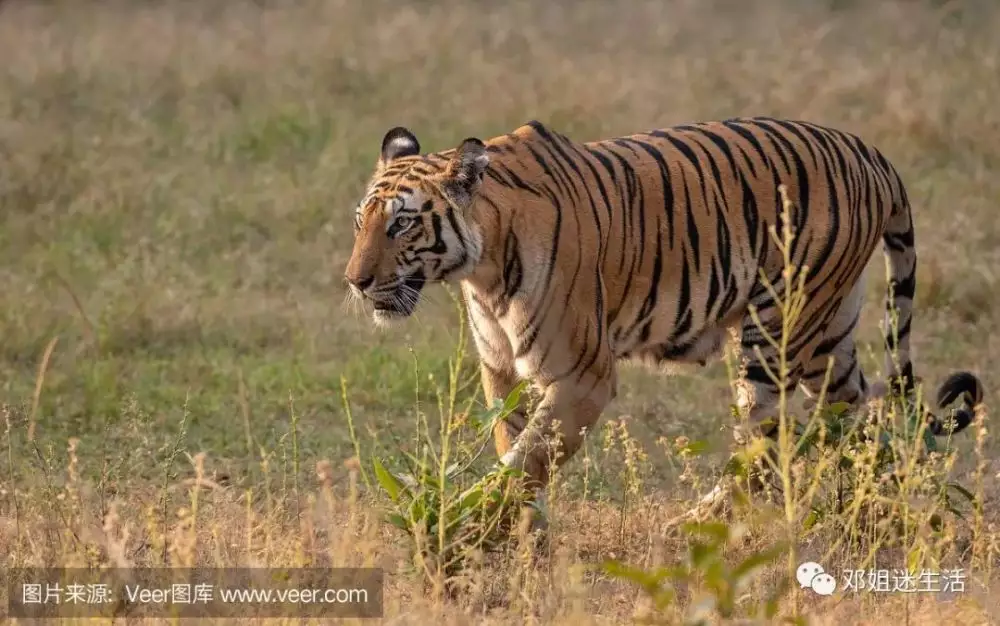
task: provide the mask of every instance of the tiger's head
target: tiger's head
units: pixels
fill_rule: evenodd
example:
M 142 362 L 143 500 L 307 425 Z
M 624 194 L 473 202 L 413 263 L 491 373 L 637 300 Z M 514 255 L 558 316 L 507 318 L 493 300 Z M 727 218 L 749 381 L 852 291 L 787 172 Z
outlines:
M 469 274 L 479 261 L 482 249 L 482 235 L 469 219 L 470 210 L 484 177 L 489 160 L 485 144 L 477 138 L 467 138 L 456 149 L 421 156 L 417 138 L 407 128 L 395 127 L 384 136 L 374 174 L 364 197 L 355 209 L 353 250 L 344 274 L 353 296 L 373 304 L 376 324 L 407 317 L 414 312 L 426 283 L 460 279 Z

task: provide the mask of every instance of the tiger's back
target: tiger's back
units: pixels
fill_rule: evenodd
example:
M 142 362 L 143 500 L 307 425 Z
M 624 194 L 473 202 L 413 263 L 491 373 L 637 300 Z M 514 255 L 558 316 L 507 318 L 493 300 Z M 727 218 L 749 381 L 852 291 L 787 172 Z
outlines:
M 504 187 L 549 200 L 542 209 L 531 202 L 509 201 L 514 233 L 547 231 L 542 247 L 556 252 L 550 261 L 535 253 L 531 266 L 540 274 L 541 289 L 564 292 L 599 289 L 582 283 L 603 281 L 604 322 L 616 357 L 703 362 L 719 350 L 726 328 L 743 322 L 748 304 L 768 305 L 761 273 L 780 288 L 784 259 L 769 229 L 781 230 L 782 203 L 777 186 L 784 184 L 797 208 L 793 216 L 797 238 L 792 263 L 811 267 L 805 287 L 813 307 L 805 312 L 803 324 L 816 325 L 809 317 L 821 312 L 823 300 L 842 300 L 865 267 L 894 208 L 906 205 L 897 174 L 879 152 L 853 136 L 809 124 L 757 118 L 691 125 L 578 145 L 534 122 L 493 144 L 489 150 L 500 157 L 487 175 Z M 583 269 L 596 260 L 600 275 L 587 276 Z

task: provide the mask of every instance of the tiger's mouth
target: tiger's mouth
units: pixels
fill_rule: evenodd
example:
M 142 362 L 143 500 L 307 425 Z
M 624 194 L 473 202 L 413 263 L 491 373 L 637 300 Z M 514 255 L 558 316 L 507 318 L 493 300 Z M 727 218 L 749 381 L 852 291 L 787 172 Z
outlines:
M 406 318 L 413 314 L 419 301 L 421 293 L 426 281 L 422 273 L 418 272 L 399 281 L 394 286 L 371 297 L 374 307 L 373 319 L 377 322 Z

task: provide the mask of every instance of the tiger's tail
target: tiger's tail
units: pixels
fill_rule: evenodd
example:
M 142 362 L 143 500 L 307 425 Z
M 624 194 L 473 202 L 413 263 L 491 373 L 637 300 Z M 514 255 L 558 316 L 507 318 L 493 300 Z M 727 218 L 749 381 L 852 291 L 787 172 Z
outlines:
M 909 397 L 916 385 L 910 351 L 910 334 L 916 282 L 916 256 L 914 230 L 911 209 L 898 175 L 893 172 L 892 180 L 896 186 L 896 200 L 883 235 L 884 251 L 888 266 L 888 282 L 885 319 L 885 366 L 889 392 L 898 397 Z M 940 412 L 961 396 L 964 405 L 953 412 L 949 425 L 931 413 L 927 414 L 929 428 L 934 435 L 954 434 L 963 430 L 974 420 L 976 408 L 982 403 L 984 391 L 981 381 L 973 373 L 961 371 L 951 374 L 938 389 L 936 407 Z
M 963 401 L 962 406 L 952 412 L 950 420 L 942 420 L 938 415 L 928 414 L 928 428 L 936 436 L 955 434 L 962 431 L 974 421 L 976 410 L 983 401 L 984 390 L 981 382 L 973 373 L 961 371 L 950 375 L 939 388 L 936 402 L 938 411 L 943 410 L 961 396 Z
M 912 213 L 898 177 L 893 177 L 899 186 L 893 208 L 883 234 L 884 252 L 888 267 L 888 278 L 886 308 L 884 319 L 885 371 L 890 390 L 894 394 L 905 396 L 912 391 L 916 383 L 910 353 L 910 338 L 913 303 L 916 285 L 916 270 L 917 260 Z

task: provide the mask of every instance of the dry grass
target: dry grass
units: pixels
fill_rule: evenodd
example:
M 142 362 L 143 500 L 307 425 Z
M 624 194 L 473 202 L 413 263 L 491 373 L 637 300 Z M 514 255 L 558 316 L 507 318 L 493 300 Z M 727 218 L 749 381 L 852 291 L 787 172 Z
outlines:
M 553 505 L 552 545 L 544 555 L 494 554 L 475 572 L 476 586 L 456 601 L 438 598 L 405 568 L 414 558 L 398 532 L 376 518 L 386 499 L 356 483 L 361 475 L 341 463 L 355 454 L 340 396 L 344 375 L 364 456 L 393 454 L 395 438 L 409 448 L 422 407 L 435 408 L 431 382 L 445 380 L 459 319 L 443 291 L 431 291 L 415 321 L 382 333 L 346 309 L 340 277 L 351 245 L 351 212 L 387 127 L 407 124 L 429 150 L 451 147 L 467 135 L 490 137 L 535 117 L 576 138 L 589 139 L 700 119 L 757 114 L 809 119 L 855 132 L 877 143 L 899 168 L 913 198 L 920 264 L 913 342 L 918 375 L 933 383 L 957 367 L 977 371 L 996 398 L 1000 316 L 996 303 L 1000 257 L 1000 107 L 1000 13 L 987 2 L 730 1 L 487 3 L 354 1 L 150 3 L 65 1 L 0 4 L 0 366 L 0 398 L 6 420 L 0 490 L 0 549 L 8 566 L 46 564 L 383 565 L 389 574 L 385 620 L 394 623 L 623 623 L 644 607 L 637 589 L 585 569 L 609 557 L 645 567 L 681 559 L 688 543 L 666 526 L 719 473 L 729 441 L 725 366 L 670 378 L 630 368 L 604 425 L 565 473 L 565 490 Z M 953 478 L 970 486 L 981 473 L 985 515 L 977 533 L 958 525 L 932 541 L 934 552 L 985 579 L 954 599 L 924 594 L 789 595 L 781 610 L 819 624 L 895 622 L 985 624 L 1000 614 L 1000 598 L 990 569 L 997 564 L 996 436 L 982 429 L 958 437 Z M 776 519 L 739 515 L 749 533 L 726 554 L 734 560 L 756 552 L 788 535 L 782 510 Z M 881 273 L 874 272 L 861 332 L 872 376 L 880 368 Z M 823 556 L 837 532 L 836 523 L 796 545 L 798 555 Z M 678 435 L 707 443 L 705 455 L 683 459 L 672 446 Z M 753 598 L 772 589 L 783 569 L 772 566 L 751 583 Z M 196 458 L 210 484 L 191 505 Z M 901 567 L 898 549 L 886 549 L 886 568 Z M 843 568 L 866 551 L 838 555 Z

